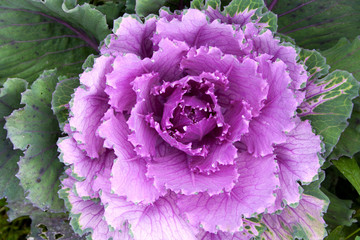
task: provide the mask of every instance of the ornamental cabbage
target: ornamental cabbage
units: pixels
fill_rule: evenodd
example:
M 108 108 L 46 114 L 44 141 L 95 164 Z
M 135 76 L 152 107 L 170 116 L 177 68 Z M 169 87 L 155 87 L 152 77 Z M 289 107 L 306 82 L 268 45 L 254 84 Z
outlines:
M 248 239 L 259 236 L 269 239 L 276 239 L 292 229 L 293 223 L 304 222 L 308 211 L 313 218 L 320 218 L 324 202 L 309 195 L 303 195 L 300 183 L 307 184 L 316 179 L 320 165 L 318 155 L 321 151 L 321 139 L 312 132 L 310 123 L 299 118 L 296 113 L 297 107 L 304 101 L 305 93 L 304 88 L 308 75 L 293 46 L 279 42 L 265 24 L 255 19 L 255 10 L 239 13 L 232 17 L 223 15 L 210 8 L 205 12 L 193 9 L 174 14 L 162 9 L 158 17 L 150 15 L 144 23 L 132 14 L 122 17 L 118 27 L 106 40 L 99 57 L 95 59 L 94 66 L 83 73 L 80 79 L 82 85 L 76 90 L 72 100 L 69 124 L 64 127 L 69 136 L 58 142 L 64 163 L 71 166 L 65 173 L 69 176 L 62 181 L 61 196 L 65 199 L 71 214 L 74 228 L 80 235 L 91 230 L 93 239 L 135 239 L 139 240 L 192 239 Z M 314 239 L 321 239 L 325 233 L 320 229 L 319 235 L 313 234 Z

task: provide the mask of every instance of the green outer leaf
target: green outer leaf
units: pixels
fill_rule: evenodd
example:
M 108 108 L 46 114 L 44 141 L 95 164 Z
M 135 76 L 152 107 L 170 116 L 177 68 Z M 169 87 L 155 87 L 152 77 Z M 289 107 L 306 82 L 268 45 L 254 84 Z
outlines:
M 360 152 L 360 99 L 358 96 L 357 98 L 353 100 L 354 104 L 353 112 L 349 121 L 349 125 L 341 135 L 339 141 L 335 147 L 333 152 L 332 153 L 329 157 L 329 159 L 337 159 L 342 156 L 352 157 L 358 152 Z
M 326 59 L 327 63 L 331 66 L 331 71 L 338 69 L 349 71 L 353 74 L 355 78 L 360 79 L 360 40 L 359 35 L 351 42 L 345 38 L 341 38 L 337 43 L 337 44 L 330 48 L 326 50 L 321 52 Z
M 295 40 L 299 46 L 310 49 L 319 49 L 324 50 L 334 45 L 340 38 L 345 37 L 352 39 L 359 34 L 360 26 L 360 19 L 359 15 L 360 11 L 360 5 L 358 0 L 323 0 L 319 1 L 307 0 L 291 0 L 287 1 L 278 1 L 274 8 L 272 9 L 278 16 L 278 28 L 280 33 L 286 34 L 295 39 Z M 289 14 L 282 15 L 287 12 Z
M 69 23 L 74 27 L 78 29 L 83 30 L 90 38 L 92 37 L 96 38 L 99 42 L 103 40 L 110 32 L 106 22 L 106 17 L 99 11 L 94 8 L 90 5 L 86 3 L 82 5 L 76 5 L 76 0 L 47 0 L 43 2 L 36 0 L 27 0 L 26 3 L 18 4 L 14 5 L 13 0 L 9 1 L 3 0 L 1 1 L 10 2 L 12 6 L 9 7 L 15 6 L 30 10 L 39 11 L 50 15 L 54 17 L 59 18 Z
M 265 5 L 263 0 L 233 0 L 229 5 L 225 7 L 225 13 L 229 14 L 229 15 L 233 16 L 237 13 L 242 12 L 245 10 L 262 9 Z
M 345 234 L 343 230 L 344 226 L 337 226 L 334 230 L 330 232 L 329 236 L 326 238 L 324 239 L 327 240 L 345 240 Z
M 135 13 L 135 10 L 136 0 L 126 0 L 126 4 L 125 5 L 126 7 L 125 12 L 131 14 Z
M 17 150 L 13 150 L 13 147 L 11 143 L 6 137 L 6 130 L 2 128 L 4 127 L 5 121 L 4 117 L 9 115 L 14 109 L 20 108 L 21 93 L 25 91 L 27 87 L 27 82 L 21 79 L 8 79 L 1 90 L 0 95 L 0 164 L 0 198 L 6 197 L 8 202 L 12 202 L 24 196 L 24 191 L 19 184 L 19 180 L 15 176 L 18 171 L 18 166 L 17 164 L 23 151 Z
M 261 16 L 260 22 L 263 23 L 267 23 L 267 28 L 271 30 L 274 34 L 277 30 L 277 15 L 270 11 L 266 11 L 268 10 L 265 8 L 262 10 L 266 12 L 262 15 Z
M 44 1 L 30 0 L 0 0 L 0 86 L 8 77 L 17 77 L 25 79 L 31 83 L 46 69 L 51 69 L 56 67 L 60 75 L 65 75 L 69 77 L 77 76 L 81 71 L 81 64 L 87 56 L 97 50 L 99 41 L 104 39 L 108 33 L 110 33 L 106 23 L 105 16 L 97 10 L 92 8 L 87 4 L 70 9 L 74 4 L 74 0 L 66 0 L 63 5 L 63 0 L 48 0 Z
M 267 23 L 267 28 L 269 28 L 274 34 L 277 30 L 277 16 L 273 13 L 269 11 L 268 10 L 263 0 L 232 0 L 229 5 L 225 7 L 224 13 L 233 16 L 237 13 L 256 9 L 256 14 L 259 18 L 261 23 Z
M 204 0 L 195 0 L 191 1 L 190 7 L 196 9 L 203 10 L 208 8 L 209 6 L 213 8 L 214 9 L 219 9 L 221 8 L 221 4 L 225 2 L 224 1 L 216 0 L 208 0 L 204 2 Z
M 339 69 L 346 70 L 353 73 L 357 80 L 360 81 L 360 40 L 358 36 L 351 44 L 347 39 L 343 38 L 334 46 L 327 50 L 322 52 L 326 58 L 328 63 L 332 66 L 332 69 Z M 360 118 L 360 99 L 359 97 L 353 100 L 354 104 L 354 108 L 351 117 L 349 121 L 349 125 L 342 134 L 338 143 L 335 147 L 333 152 L 329 158 L 332 159 L 337 159 L 342 156 L 353 157 L 354 154 L 360 151 L 360 124 L 359 126 Z
M 69 109 L 68 109 L 72 94 L 73 94 L 75 89 L 79 86 L 79 81 L 78 77 L 70 78 L 63 77 L 59 77 L 59 81 L 56 86 L 55 90 L 52 95 L 51 107 L 58 120 L 60 129 L 62 129 L 67 121 L 69 113 Z M 82 66 L 82 69 L 86 71 L 87 68 L 91 68 L 93 67 L 95 55 L 92 54 L 87 57 Z
M 107 24 L 111 27 L 112 27 L 114 19 L 116 19 L 124 14 L 125 10 L 125 1 L 120 1 L 118 2 L 106 2 L 102 5 L 95 6 L 95 8 L 105 15 L 106 17 Z
M 57 192 L 60 184 L 59 177 L 63 171 L 63 165 L 58 159 L 57 147 L 56 143 L 60 132 L 56 118 L 51 109 L 51 104 L 52 93 L 56 86 L 58 79 L 56 70 L 50 70 L 43 73 L 22 96 L 21 103 L 25 104 L 24 109 L 16 110 L 6 119 L 5 127 L 8 131 L 8 136 L 16 149 L 24 150 L 24 154 L 19 163 L 19 173 L 17 175 L 24 190 L 28 192 L 27 198 L 38 207 L 42 209 L 50 209 L 53 211 L 63 211 L 63 201 L 58 198 Z
M 21 216 L 30 216 L 31 220 L 31 232 L 29 237 L 32 237 L 36 239 L 49 239 L 51 240 L 56 239 L 55 235 L 60 233 L 63 237 L 58 239 L 85 239 L 78 236 L 73 230 L 69 224 L 68 219 L 68 213 L 54 213 L 46 212 L 34 206 L 28 201 L 25 199 L 23 199 L 9 204 L 7 205 L 10 209 L 8 212 L 9 219 L 10 221 Z M 41 230 L 42 226 L 46 226 L 47 232 Z
M 190 7 L 194 9 L 198 9 L 200 10 L 204 9 L 204 1 L 202 0 L 194 0 L 190 2 L 192 3 L 191 4 Z
M 310 76 L 310 80 L 317 78 L 319 78 L 327 74 L 328 74 L 330 67 L 327 63 L 326 65 L 326 59 L 320 53 L 315 50 L 313 50 L 301 49 L 299 56 L 302 61 L 303 61 L 307 68 L 307 72 L 309 72 Z
M 146 16 L 152 13 L 158 13 L 158 10 L 165 4 L 166 0 L 137 0 L 135 10 L 137 15 L 142 16 Z
M 330 203 L 327 212 L 324 216 L 324 218 L 326 222 L 330 228 L 334 228 L 339 225 L 351 226 L 356 220 L 352 218 L 353 213 L 356 211 L 351 209 L 352 201 L 350 200 L 343 200 L 339 198 L 338 197 L 327 190 L 323 188 L 321 190 L 325 193 L 330 200 Z
M 342 157 L 337 160 L 332 161 L 336 168 L 343 174 L 356 190 L 360 196 L 360 169 L 358 165 L 356 160 L 354 158 Z
M 318 175 L 318 179 L 315 181 L 314 181 L 308 185 L 302 185 L 304 191 L 303 193 L 317 198 L 323 200 L 326 204 L 324 205 L 323 212 L 325 213 L 327 211 L 330 200 L 329 199 L 325 193 L 321 191 L 320 187 L 325 178 L 325 174 L 324 171 L 321 171 Z
M 96 56 L 92 54 L 88 56 L 84 62 L 82 66 L 82 69 L 85 70 L 88 68 L 92 68 L 94 64 L 95 58 Z
M 298 115 L 304 119 L 310 119 L 313 127 L 317 133 L 323 136 L 323 141 L 325 144 L 325 158 L 329 155 L 339 139 L 341 134 L 347 126 L 348 124 L 347 120 L 350 116 L 353 108 L 352 99 L 359 95 L 359 84 L 351 74 L 345 71 L 334 71 L 325 77 L 309 83 L 307 87 L 307 94 L 305 102 L 300 106 Z
M 52 99 L 51 103 L 52 109 L 58 120 L 60 128 L 63 129 L 64 126 L 68 118 L 69 112 L 68 107 L 70 106 L 68 105 L 75 88 L 79 87 L 79 79 L 77 78 L 72 78 L 60 77 L 55 89 L 55 90 L 52 95 Z
M 263 23 L 267 23 L 266 28 L 270 29 L 274 34 L 277 30 L 277 16 L 273 13 L 268 10 L 265 5 L 263 0 L 233 0 L 226 6 L 224 8 L 223 14 L 233 16 L 238 13 L 252 10 L 256 10 L 256 15 L 259 19 L 259 22 Z M 209 0 L 204 2 L 204 0 L 195 0 L 191 2 L 191 8 L 193 8 L 201 10 L 205 10 L 209 7 L 221 10 L 223 5 L 227 4 L 228 1 L 213 0 Z M 252 17 L 255 18 L 257 17 Z

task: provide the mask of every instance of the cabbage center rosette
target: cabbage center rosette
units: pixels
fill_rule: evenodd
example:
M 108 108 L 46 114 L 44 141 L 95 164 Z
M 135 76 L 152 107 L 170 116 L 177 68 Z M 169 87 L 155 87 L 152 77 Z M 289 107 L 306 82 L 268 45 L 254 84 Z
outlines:
M 214 11 L 203 12 L 191 9 L 176 15 L 161 9 L 159 17 L 148 17 L 144 23 L 129 14 L 122 18 L 117 30 L 107 38 L 93 67 L 82 74 L 80 79 L 82 86 L 77 89 L 73 97 L 69 124 L 65 127 L 68 137 L 58 141 L 64 163 L 71 166 L 67 171 L 68 178 L 64 179 L 61 196 L 65 199 L 80 234 L 90 229 L 93 239 L 211 239 L 228 239 L 230 233 L 246 239 L 259 234 L 250 218 L 259 214 L 269 215 L 283 209 L 287 205 L 296 205 L 300 202 L 302 189 L 298 182 L 309 183 L 317 176 L 320 165 L 318 155 L 321 150 L 319 137 L 314 134 L 308 121 L 301 121 L 295 111 L 305 98 L 301 85 L 307 81 L 307 73 L 302 64 L 297 63 L 297 53 L 293 47 L 282 45 L 263 24 L 250 20 L 255 11 L 240 13 L 232 17 L 225 17 Z

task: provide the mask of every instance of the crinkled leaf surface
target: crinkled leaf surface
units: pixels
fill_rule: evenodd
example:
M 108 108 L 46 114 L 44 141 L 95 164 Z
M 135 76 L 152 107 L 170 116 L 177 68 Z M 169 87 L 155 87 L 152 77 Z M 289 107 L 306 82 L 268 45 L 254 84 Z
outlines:
M 60 129 L 64 129 L 63 128 L 68 119 L 69 111 L 69 103 L 73 94 L 75 90 L 79 85 L 79 77 L 67 78 L 63 76 L 59 77 L 59 81 L 56 86 L 55 90 L 52 95 L 51 106 L 53 111 L 56 116 L 59 123 Z M 86 59 L 81 68 L 86 71 L 87 67 L 93 67 L 95 55 L 91 54 Z
M 13 149 L 13 145 L 11 143 L 6 137 L 6 130 L 2 128 L 4 127 L 5 121 L 4 117 L 10 115 L 12 111 L 20 107 L 21 93 L 25 91 L 27 87 L 27 82 L 21 79 L 8 79 L 4 84 L 3 88 L 0 91 L 0 160 L 0 198 L 6 197 L 8 202 L 12 202 L 22 197 L 24 193 L 23 190 L 19 184 L 19 180 L 15 176 L 18 171 L 18 166 L 17 164 L 23 151 Z
M 271 31 L 276 32 L 277 28 L 277 16 L 273 13 L 269 11 L 268 10 L 265 5 L 263 0 L 234 0 L 230 2 L 230 4 L 225 7 L 225 13 L 230 15 L 232 16 L 237 13 L 246 11 L 255 10 L 256 10 L 258 16 L 260 16 L 260 22 L 265 23 L 267 23 L 268 27 Z
M 103 40 L 109 32 L 104 15 L 100 12 L 87 4 L 80 6 L 74 6 L 74 1 L 68 0 L 48 0 L 44 1 L 30 0 L 26 1 L 22 0 L 0 0 L 0 85 L 4 82 L 7 77 L 17 77 L 25 79 L 29 82 L 33 82 L 43 70 L 57 68 L 60 74 L 70 77 L 77 76 L 81 71 L 81 64 L 89 54 L 96 52 L 99 41 Z
M 8 213 L 9 219 L 11 221 L 16 218 L 20 216 L 28 215 L 32 219 L 31 228 L 31 232 L 29 237 L 33 237 L 35 239 L 47 239 L 51 240 L 58 239 L 83 239 L 74 232 L 69 224 L 68 218 L 68 214 L 64 213 L 54 213 L 46 212 L 34 206 L 26 199 L 24 199 L 8 204 L 9 209 Z
M 300 54 L 300 59 L 303 60 L 307 67 L 307 71 L 309 74 L 309 80 L 314 80 L 315 78 L 319 78 L 327 74 L 328 74 L 330 67 L 326 62 L 326 60 L 318 51 L 314 50 L 301 49 Z
M 267 24 L 267 28 L 276 33 L 277 27 L 277 16 L 272 12 L 268 11 L 265 4 L 263 0 L 239 0 L 227 1 L 211 0 L 207 1 L 201 0 L 195 0 L 191 2 L 191 8 L 197 8 L 195 9 L 205 10 L 209 7 L 216 9 L 224 9 L 223 14 L 233 16 L 238 13 L 246 11 L 256 10 L 256 14 L 259 18 L 259 22 Z
M 331 70 L 339 69 L 344 70 L 351 72 L 358 81 L 360 80 L 360 40 L 358 36 L 351 42 L 346 39 L 342 38 L 335 46 L 321 53 L 326 57 L 327 61 L 331 66 Z M 353 157 L 354 154 L 360 151 L 360 99 L 359 97 L 353 100 L 354 106 L 353 111 L 351 117 L 349 121 L 349 125 L 342 134 L 338 143 L 335 147 L 334 150 L 329 158 L 332 159 L 337 159 L 342 156 Z
M 338 197 L 327 190 L 322 188 L 321 190 L 326 194 L 330 201 L 330 203 L 327 211 L 325 215 L 324 214 L 324 218 L 326 222 L 330 228 L 334 228 L 339 225 L 351 226 L 356 220 L 352 218 L 353 213 L 356 211 L 351 209 L 352 201 L 350 200 L 343 200 L 339 198 Z
M 268 1 L 270 6 L 272 2 L 275 3 L 272 7 L 268 6 L 278 15 L 278 31 L 288 35 L 295 39 L 296 42 L 299 46 L 310 49 L 319 49 L 323 50 L 333 46 L 340 38 L 345 37 L 352 39 L 359 34 L 360 26 L 360 5 L 358 0 L 302 0 L 280 1 L 274 0 L 276 1 Z
M 352 100 L 359 94 L 359 85 L 355 78 L 349 73 L 345 71 L 335 71 L 325 76 L 323 76 L 327 71 L 328 67 L 325 63 L 320 54 L 315 51 L 305 51 L 300 54 L 300 58 L 308 68 L 310 75 L 306 88 L 306 100 L 300 106 L 298 115 L 304 119 L 309 119 L 317 134 L 323 135 L 323 141 L 325 144 L 325 156 L 329 155 L 339 139 L 341 134 L 348 125 L 347 121 L 351 114 L 353 106 Z
M 51 104 L 52 93 L 55 89 L 58 78 L 56 70 L 50 70 L 43 73 L 22 96 L 21 103 L 25 104 L 24 109 L 16 110 L 6 119 L 5 127 L 8 132 L 8 136 L 15 148 L 24 151 L 24 155 L 19 162 L 19 170 L 18 177 L 23 188 L 28 193 L 27 198 L 34 204 L 42 209 L 50 209 L 54 211 L 63 211 L 63 201 L 59 199 L 57 193 L 60 183 L 59 178 L 63 170 L 63 165 L 58 159 L 58 155 L 56 142 L 59 136 L 59 131 L 58 122 L 51 109 Z
M 323 173 L 319 173 L 319 180 L 318 180 L 304 187 L 304 194 L 298 206 L 294 207 L 287 206 L 279 215 L 275 214 L 265 214 L 263 220 L 268 229 L 264 233 L 265 239 L 322 239 L 326 236 L 325 223 L 322 218 L 323 213 L 326 212 L 329 200 L 325 194 L 320 191 L 319 186 L 325 176 Z
M 52 95 L 52 102 L 51 100 L 52 109 L 57 118 L 59 125 L 61 129 L 65 126 L 64 125 L 68 118 L 69 110 L 68 112 L 69 104 L 70 99 L 71 101 L 71 96 L 74 92 L 74 89 L 79 86 L 79 79 L 76 77 L 72 78 L 60 77 L 55 89 L 55 90 Z
M 226 14 L 227 13 L 228 13 L 233 16 L 233 15 L 237 13 L 242 12 L 247 9 L 248 10 L 258 9 L 264 7 L 264 1 L 262 0 L 233 0 L 229 5 L 225 7 Z
M 348 180 L 356 190 L 360 196 L 360 168 L 355 158 L 342 157 L 337 160 L 332 161 L 335 166 Z

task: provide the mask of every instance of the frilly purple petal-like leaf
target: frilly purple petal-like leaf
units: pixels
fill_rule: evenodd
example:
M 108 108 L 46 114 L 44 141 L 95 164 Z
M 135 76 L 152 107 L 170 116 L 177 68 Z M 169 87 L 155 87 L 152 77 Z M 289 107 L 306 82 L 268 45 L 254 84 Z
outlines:
M 130 111 L 136 102 L 136 93 L 132 90 L 131 84 L 136 77 L 140 76 L 146 72 L 146 64 L 149 64 L 149 59 L 142 60 L 137 56 L 133 54 L 127 54 L 124 56 L 120 55 L 115 58 L 113 66 L 115 70 L 106 75 L 106 87 L 105 91 L 109 96 L 109 104 L 117 111 Z
M 105 139 L 105 146 L 109 148 L 113 148 L 117 157 L 112 168 L 112 178 L 110 179 L 112 188 L 115 194 L 122 196 L 126 196 L 126 200 L 136 203 L 140 202 L 144 204 L 152 203 L 160 196 L 166 194 L 165 190 L 160 191 L 154 187 L 153 180 L 145 176 L 147 170 L 146 165 L 146 161 L 137 155 L 132 144 L 128 140 L 128 136 L 130 133 L 124 117 L 122 114 L 118 114 L 114 115 L 113 110 L 110 109 L 105 115 L 106 121 L 103 122 L 99 129 L 99 135 Z
M 72 175 L 78 179 L 78 181 L 75 181 L 74 186 L 76 188 L 76 192 L 79 197 L 94 198 L 98 197 L 98 192 L 101 188 L 101 184 L 101 180 L 100 176 L 104 174 L 104 171 L 111 169 L 115 157 L 112 151 L 106 150 L 99 158 L 93 159 L 89 158 L 84 151 L 80 149 L 73 138 L 66 138 L 59 141 L 58 146 L 62 153 L 62 160 L 66 165 L 70 165 L 72 170 Z
M 160 144 L 164 141 L 150 125 L 146 119 L 146 115 L 150 114 L 152 110 L 156 110 L 158 106 L 158 101 L 153 102 L 154 98 L 151 97 L 150 92 L 152 88 L 153 84 L 157 84 L 159 81 L 159 74 L 149 73 L 135 79 L 133 83 L 133 88 L 137 94 L 137 103 L 133 108 L 130 116 L 127 123 L 131 131 L 132 131 L 128 138 L 128 139 L 135 147 L 136 152 L 141 156 L 146 158 L 152 156 L 156 156 L 157 154 L 156 146 Z
M 72 116 L 69 121 L 70 125 L 74 130 L 73 135 L 74 139 L 79 142 L 79 147 L 87 152 L 88 156 L 92 158 L 95 158 L 100 156 L 103 149 L 103 141 L 96 133 L 97 129 L 100 124 L 100 121 L 107 109 L 108 96 L 104 93 L 105 81 L 105 75 L 112 70 L 111 65 L 113 61 L 113 57 L 103 57 L 105 56 L 95 59 L 94 67 L 89 71 L 84 73 L 80 78 L 80 82 L 84 83 L 83 87 L 78 88 L 75 92 L 71 109 L 71 114 Z
M 155 157 L 152 162 L 148 163 L 148 169 L 147 176 L 154 178 L 154 183 L 156 187 L 161 189 L 164 186 L 178 193 L 180 192 L 187 195 L 193 194 L 199 192 L 208 192 L 210 195 L 217 194 L 223 191 L 230 191 L 233 187 L 238 176 L 235 165 L 219 166 L 219 170 L 211 174 L 195 172 L 190 168 L 187 155 L 177 150 L 170 150 L 164 149 L 165 154 L 161 157 Z
M 242 140 L 247 146 L 250 153 L 254 153 L 257 156 L 264 156 L 273 153 L 273 144 L 279 144 L 286 141 L 286 137 L 285 132 L 289 132 L 295 126 L 292 119 L 295 114 L 297 103 L 293 93 L 288 87 L 291 81 L 290 77 L 286 71 L 286 66 L 282 61 L 270 62 L 271 55 L 263 55 L 258 58 L 259 64 L 259 71 L 269 84 L 269 90 L 268 95 L 261 110 L 261 114 L 257 117 L 253 118 L 249 125 L 249 132 L 244 136 Z
M 262 223 L 257 219 L 256 220 L 255 218 L 256 222 L 248 219 L 243 219 L 244 230 L 233 233 L 225 232 L 221 231 L 217 231 L 217 233 L 213 233 L 205 231 L 202 229 L 199 230 L 201 231 L 197 234 L 197 238 L 203 240 L 248 240 L 255 237 L 259 237 L 262 233 L 265 225 Z
M 193 169 L 195 169 L 201 172 L 212 171 L 219 171 L 219 165 L 233 165 L 237 156 L 238 149 L 230 142 L 226 142 L 219 144 L 214 143 L 209 145 L 209 150 L 208 154 L 204 157 L 199 156 L 195 156 L 191 157 L 189 165 Z
M 224 13 L 221 13 L 218 9 L 214 9 L 210 6 L 206 9 L 205 13 L 209 18 L 210 22 L 216 21 L 220 21 L 219 20 L 223 23 L 229 24 L 233 24 L 237 27 L 235 28 L 238 29 L 244 26 L 248 23 L 251 22 L 251 17 L 255 14 L 256 10 L 252 9 L 253 10 L 246 10 L 242 12 L 236 13 L 233 17 L 228 14 L 224 15 Z
M 325 201 L 309 195 L 303 194 L 302 198 L 299 204 L 296 208 L 288 207 L 283 210 L 279 215 L 275 214 L 265 214 L 263 217 L 262 222 L 266 225 L 267 229 L 262 236 L 266 239 L 271 240 L 290 239 L 294 239 L 295 234 L 300 234 L 297 237 L 301 238 L 305 236 L 309 239 L 323 239 L 326 235 L 325 222 L 322 217 L 323 208 L 328 204 Z
M 195 226 L 201 225 L 204 230 L 215 233 L 219 230 L 232 233 L 236 232 L 243 228 L 242 217 L 250 217 L 255 213 L 259 213 L 264 212 L 266 208 L 271 207 L 275 200 L 273 192 L 279 184 L 279 180 L 275 176 L 277 169 L 277 165 L 272 155 L 262 158 L 255 158 L 245 152 L 239 156 L 238 161 L 239 176 L 238 181 L 232 190 L 216 195 L 210 196 L 206 193 L 201 193 L 194 195 L 180 197 L 178 204 L 180 208 L 185 214 L 190 223 Z
M 115 195 L 104 192 L 101 198 L 102 202 L 106 204 L 105 211 L 105 218 L 108 223 L 114 227 L 123 224 L 126 220 L 131 226 L 130 231 L 133 233 L 134 239 L 138 239 L 161 240 L 166 239 L 181 240 L 185 239 L 196 240 L 193 228 L 180 216 L 180 212 L 175 202 L 176 195 L 169 193 L 167 196 L 161 197 L 155 202 L 149 206 L 138 205 L 125 201 L 125 199 Z
M 277 193 L 277 197 L 280 201 L 285 200 L 287 204 L 291 204 L 298 203 L 301 196 L 300 187 L 297 181 L 300 181 L 304 184 L 312 182 L 317 175 L 320 167 L 320 160 L 318 155 L 321 151 L 321 142 L 320 137 L 315 135 L 312 131 L 311 124 L 307 121 L 301 122 L 298 118 L 297 121 L 297 125 L 287 136 L 286 142 L 278 145 L 275 148 L 276 159 L 279 165 L 279 172 L 280 188 Z M 281 206 L 275 206 L 280 209 Z
M 266 30 L 264 33 L 257 35 L 252 35 L 248 36 L 254 47 L 258 53 L 271 55 L 274 62 L 278 58 L 286 64 L 290 76 L 292 80 L 290 87 L 294 92 L 296 96 L 299 105 L 303 101 L 305 97 L 305 92 L 300 91 L 302 84 L 306 83 L 308 78 L 307 73 L 305 70 L 304 65 L 298 63 L 298 55 L 294 46 L 283 46 L 278 39 L 274 38 L 273 34 L 270 30 Z
M 169 38 L 170 40 L 174 40 L 186 42 L 189 46 L 197 48 L 201 46 L 210 46 L 219 48 L 224 53 L 241 55 L 242 53 L 239 44 L 242 40 L 243 37 L 242 32 L 235 32 L 232 26 L 215 21 L 209 23 L 205 14 L 193 9 L 188 9 L 179 21 L 176 17 L 169 22 L 166 18 L 162 18 L 157 22 L 156 33 L 154 36 L 154 42 L 157 43 L 162 39 Z
M 104 207 L 101 203 L 96 200 L 84 200 L 80 197 L 76 196 L 71 190 L 74 183 L 75 184 L 76 180 L 70 177 L 68 177 L 62 181 L 63 185 L 63 189 L 60 191 L 60 195 L 66 196 L 66 202 L 69 209 L 71 209 L 72 220 L 71 221 L 75 231 L 79 234 L 82 235 L 87 232 L 91 232 L 92 240 L 106 240 L 110 239 L 117 240 L 128 240 L 132 239 L 129 233 L 129 227 L 127 224 L 121 225 L 116 229 L 110 230 L 107 222 L 103 218 L 105 212 Z
M 114 34 L 109 35 L 108 39 L 104 41 L 109 41 L 101 49 L 101 54 L 121 55 L 125 53 L 131 53 L 139 56 L 142 58 L 151 57 L 153 52 L 153 44 L 151 38 L 155 31 L 156 23 L 156 18 L 154 17 L 147 19 L 143 24 L 139 18 L 132 15 L 126 15 L 115 21 L 120 22 Z
M 258 66 L 256 61 L 248 58 L 244 59 L 244 61 L 240 63 L 234 56 L 225 54 L 224 56 L 220 49 L 214 47 L 209 49 L 205 47 L 201 47 L 197 50 L 191 49 L 186 57 L 181 63 L 181 67 L 188 73 L 193 75 L 197 74 L 198 75 L 204 72 L 219 72 L 224 74 L 227 78 L 229 82 L 227 91 L 219 90 L 218 95 L 220 95 L 224 101 L 219 100 L 219 104 L 227 105 L 231 103 L 231 101 L 240 101 L 244 100 L 250 104 L 252 108 L 252 114 L 257 116 L 263 105 L 263 101 L 266 97 L 268 89 L 268 85 L 265 79 L 261 78 L 261 75 L 257 74 L 257 70 Z

